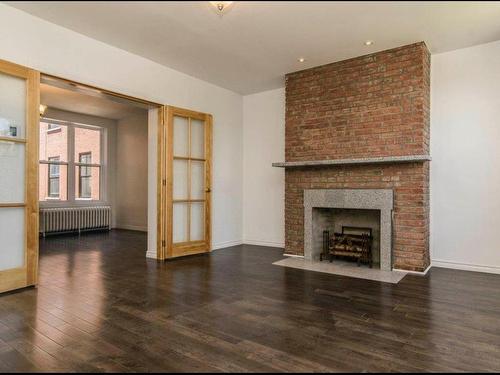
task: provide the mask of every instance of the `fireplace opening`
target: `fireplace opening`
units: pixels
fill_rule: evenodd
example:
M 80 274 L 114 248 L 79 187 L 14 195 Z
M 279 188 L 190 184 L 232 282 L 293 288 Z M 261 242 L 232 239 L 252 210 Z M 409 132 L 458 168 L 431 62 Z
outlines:
M 372 209 L 319 208 L 313 208 L 312 212 L 313 236 L 313 259 L 321 261 L 343 262 L 353 262 L 367 267 L 380 268 L 380 210 Z

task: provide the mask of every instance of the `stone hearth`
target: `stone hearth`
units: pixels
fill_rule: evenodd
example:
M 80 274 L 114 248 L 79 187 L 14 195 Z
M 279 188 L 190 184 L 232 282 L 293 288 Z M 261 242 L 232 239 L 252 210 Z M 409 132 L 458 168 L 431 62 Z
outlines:
M 366 210 L 380 210 L 380 241 L 379 245 L 380 253 L 380 270 L 389 271 L 392 269 L 392 221 L 393 199 L 393 191 L 389 189 L 308 189 L 304 191 L 304 255 L 307 260 L 318 260 L 321 249 L 321 242 L 315 240 L 314 229 L 313 210 L 316 208 L 332 208 Z M 324 228 L 319 228 L 321 232 Z

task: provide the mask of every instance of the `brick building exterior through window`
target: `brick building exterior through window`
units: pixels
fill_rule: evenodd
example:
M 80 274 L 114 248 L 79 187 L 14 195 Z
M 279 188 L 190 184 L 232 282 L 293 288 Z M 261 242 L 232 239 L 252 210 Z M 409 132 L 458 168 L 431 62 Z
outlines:
M 62 123 L 55 121 L 43 119 L 40 124 L 40 142 L 39 201 L 68 202 L 83 200 L 90 201 L 100 201 L 102 192 L 101 178 L 102 174 L 103 136 L 103 129 L 98 127 L 69 123 Z

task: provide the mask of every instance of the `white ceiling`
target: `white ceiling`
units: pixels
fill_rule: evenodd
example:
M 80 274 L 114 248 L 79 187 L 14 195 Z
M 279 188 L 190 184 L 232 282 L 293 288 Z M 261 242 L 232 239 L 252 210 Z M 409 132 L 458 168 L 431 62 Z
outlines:
M 40 103 L 52 108 L 109 119 L 118 120 L 131 116 L 138 115 L 147 113 L 144 109 L 131 105 L 116 102 L 100 97 L 92 96 L 42 83 L 40 86 Z
M 44 2 L 9 2 L 9 5 L 98 40 L 150 59 L 166 66 L 243 94 L 247 94 L 283 86 L 284 74 L 303 69 L 424 40 L 433 54 L 492 41 L 500 39 L 500 2 L 323 2 L 319 1 L 285 2 L 263 2 L 237 1 L 226 15 L 219 17 L 207 1 L 147 2 Z M 367 40 L 374 40 L 374 44 L 368 47 L 363 44 Z M 301 64 L 296 60 L 302 56 L 307 60 Z

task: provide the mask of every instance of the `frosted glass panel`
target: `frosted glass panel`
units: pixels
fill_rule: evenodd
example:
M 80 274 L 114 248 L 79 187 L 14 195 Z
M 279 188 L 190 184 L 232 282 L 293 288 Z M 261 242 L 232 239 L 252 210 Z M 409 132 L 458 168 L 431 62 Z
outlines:
M 173 160 L 173 199 L 188 199 L 188 161 L 184 160 Z
M 26 80 L 0 73 L 0 137 L 8 137 L 25 138 L 26 101 Z
M 24 250 L 25 244 L 25 213 L 24 208 L 0 208 L 0 237 L 1 241 L 0 252 L 0 271 L 16 268 L 24 266 L 24 260 L 25 254 Z
M 9 142 L 0 141 L 0 203 L 24 203 L 25 199 L 25 145 Z
M 192 119 L 191 122 L 191 157 L 196 158 L 205 158 L 205 144 L 204 140 L 205 132 L 204 133 L 205 122 L 200 120 Z
M 187 242 L 189 240 L 188 235 L 188 203 L 174 203 L 173 208 L 173 243 Z
M 190 241 L 199 241 L 204 240 L 204 209 L 205 203 L 191 203 L 191 224 L 190 232 L 191 230 Z
M 204 183 L 204 166 L 205 162 L 196 161 L 192 161 L 191 168 L 191 199 L 204 199 L 204 192 L 205 188 Z
M 188 145 L 189 139 L 189 123 L 187 118 L 182 117 L 174 116 L 173 121 L 173 155 L 175 156 L 188 157 L 189 155 Z

